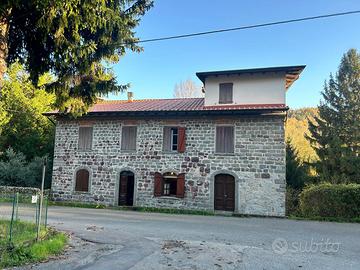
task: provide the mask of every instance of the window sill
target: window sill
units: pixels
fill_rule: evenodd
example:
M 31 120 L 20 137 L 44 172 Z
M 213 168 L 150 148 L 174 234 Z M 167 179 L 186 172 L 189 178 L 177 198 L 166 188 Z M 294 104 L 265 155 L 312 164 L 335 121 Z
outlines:
M 180 200 L 183 198 L 179 198 L 175 196 L 163 195 L 162 196 L 156 197 L 155 198 L 163 199 L 176 200 Z
M 172 154 L 170 155 L 179 154 L 184 154 L 177 151 L 162 151 L 163 154 Z
M 73 191 L 73 195 L 91 195 L 91 192 L 87 191 Z
M 93 152 L 93 149 L 77 149 L 78 152 Z
M 216 153 L 215 151 L 214 155 L 219 156 L 235 156 L 235 153 Z
M 120 150 L 121 153 L 134 153 L 138 150 L 134 149 L 132 150 Z

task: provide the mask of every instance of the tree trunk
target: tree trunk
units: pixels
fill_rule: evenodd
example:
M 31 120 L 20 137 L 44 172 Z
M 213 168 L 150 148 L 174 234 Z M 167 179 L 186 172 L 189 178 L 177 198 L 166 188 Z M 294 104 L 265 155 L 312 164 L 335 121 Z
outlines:
M 6 19 L 4 18 L 0 18 L 0 85 L 1 87 L 1 82 L 7 69 L 6 58 L 7 60 L 8 52 L 8 38 L 9 24 L 8 24 Z

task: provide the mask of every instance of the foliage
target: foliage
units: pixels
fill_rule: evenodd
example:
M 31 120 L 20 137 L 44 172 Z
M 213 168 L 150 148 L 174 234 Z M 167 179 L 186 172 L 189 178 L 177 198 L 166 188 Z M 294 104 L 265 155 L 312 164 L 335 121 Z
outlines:
M 82 114 L 87 107 L 96 101 L 97 97 L 115 91 L 121 91 L 127 87 L 117 85 L 116 79 L 109 65 L 118 61 L 121 56 L 129 49 L 138 53 L 143 49 L 136 44 L 138 40 L 135 36 L 135 28 L 139 23 L 140 19 L 152 5 L 152 1 L 146 0 L 126 0 L 108 1 L 94 0 L 82 1 L 70 0 L 66 1 L 52 0 L 5 0 L 0 3 L 0 27 L 7 28 L 9 31 L 0 31 L 0 41 L 8 41 L 2 45 L 8 47 L 7 63 L 12 63 L 18 59 L 27 67 L 32 81 L 37 84 L 40 74 L 51 71 L 56 77 L 55 81 L 47 85 L 47 89 L 56 93 L 56 104 L 64 113 L 70 110 L 75 114 Z
M 314 117 L 314 121 L 309 120 L 309 126 L 310 134 L 307 138 L 319 156 L 319 160 L 316 164 L 317 171 L 322 179 L 333 183 L 360 182 L 360 82 L 360 56 L 355 49 L 350 49 L 343 57 L 338 71 L 335 76 L 330 75 L 329 81 L 325 82 L 324 89 L 322 93 L 323 99 L 318 107 L 319 115 Z
M 308 170 L 305 164 L 301 164 L 298 157 L 298 153 L 297 151 L 292 145 L 291 141 L 288 139 L 286 142 L 286 180 L 287 186 L 288 186 L 296 190 L 302 189 L 304 185 L 307 178 Z
M 285 204 L 286 208 L 286 216 L 290 216 L 295 215 L 295 216 L 299 215 L 299 195 L 301 191 L 302 190 L 298 190 L 291 188 L 293 187 L 287 187 L 286 190 L 286 200 Z
M 0 125 L 0 152 L 5 151 L 8 147 L 12 147 L 17 152 L 22 152 L 29 161 L 36 156 L 43 156 L 47 154 L 52 157 L 55 126 L 41 113 L 52 110 L 55 100 L 55 95 L 47 93 L 43 85 L 52 81 L 52 77 L 47 74 L 40 77 L 38 87 L 35 87 L 30 80 L 28 75 L 25 71 L 23 66 L 17 62 L 9 67 L 7 75 L 3 82 L 3 86 L 1 90 L 0 101 L 4 104 L 1 108 L 6 114 L 6 124 Z
M 289 110 L 287 119 L 286 124 L 285 135 L 287 139 L 291 141 L 292 145 L 295 147 L 298 152 L 299 163 L 312 163 L 318 160 L 317 155 L 315 151 L 311 146 L 308 140 L 306 140 L 305 135 L 309 135 L 308 124 L 307 119 L 313 119 L 314 116 L 317 115 L 317 108 L 301 108 L 299 109 Z
M 360 184 L 337 184 L 323 183 L 318 185 L 310 185 L 305 188 L 300 195 L 300 208 L 303 215 L 307 217 L 315 216 L 326 217 L 353 218 L 360 218 Z
M 35 242 L 36 234 L 35 224 L 17 221 L 17 226 L 21 227 L 20 234 L 18 234 L 11 244 L 3 237 L 9 225 L 9 221 L 0 220 L 0 268 L 7 267 L 17 266 L 32 262 L 36 262 L 44 260 L 50 256 L 60 254 L 63 250 L 67 242 L 67 237 L 63 233 L 59 233 L 50 228 L 42 229 L 41 234 L 43 241 L 39 242 Z
M 16 153 L 12 148 L 8 148 L 3 155 L 0 160 L 0 185 L 8 186 L 31 187 L 41 187 L 43 158 L 36 157 L 32 160 L 29 163 L 21 152 Z M 45 187 L 50 187 L 51 177 L 51 167 L 47 166 L 48 170 L 47 175 Z
M 204 95 L 200 86 L 196 84 L 193 80 L 189 79 L 185 80 L 187 81 L 182 81 L 176 84 L 175 85 L 173 93 L 174 98 L 188 98 L 203 97 Z

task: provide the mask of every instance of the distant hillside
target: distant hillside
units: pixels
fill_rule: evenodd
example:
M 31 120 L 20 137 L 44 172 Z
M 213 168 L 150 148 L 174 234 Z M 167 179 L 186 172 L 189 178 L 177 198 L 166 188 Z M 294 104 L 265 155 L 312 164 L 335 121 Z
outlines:
M 286 125 L 286 129 L 285 133 L 286 137 L 291 139 L 293 145 L 297 150 L 299 154 L 299 158 L 303 161 L 314 161 L 317 159 L 317 155 L 310 145 L 306 139 L 304 135 L 308 133 L 308 125 L 307 118 L 312 119 L 317 113 L 317 108 L 299 108 L 301 109 L 289 110 L 288 113 L 288 117 Z

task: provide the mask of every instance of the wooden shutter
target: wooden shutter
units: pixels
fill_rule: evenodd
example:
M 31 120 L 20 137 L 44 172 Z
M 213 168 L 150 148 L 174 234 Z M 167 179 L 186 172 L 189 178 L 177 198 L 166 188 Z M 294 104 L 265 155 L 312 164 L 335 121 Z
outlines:
M 136 145 L 137 127 L 135 126 L 123 126 L 122 129 L 121 150 L 136 150 Z
M 156 172 L 154 178 L 154 196 L 157 197 L 162 195 L 163 179 L 163 177 L 161 173 Z
M 169 127 L 164 127 L 163 136 L 163 150 L 166 151 L 171 151 L 171 128 Z
M 185 129 L 186 131 L 185 127 L 178 127 L 178 151 L 179 153 L 183 153 L 185 152 L 186 140 L 186 134 Z
M 234 151 L 234 127 L 232 126 L 219 126 L 217 127 L 216 128 L 216 147 L 215 151 L 218 153 L 233 153 Z
M 86 192 L 88 192 L 89 188 L 89 172 L 85 169 L 81 169 L 77 171 L 76 176 L 75 191 Z
M 224 147 L 225 153 L 233 153 L 234 151 L 234 127 L 230 126 L 228 126 L 224 128 L 224 136 L 225 138 L 224 143 Z
M 93 128 L 91 127 L 79 127 L 79 133 L 78 148 L 81 150 L 88 150 L 92 148 L 92 140 Z
M 186 174 L 182 173 L 177 176 L 177 184 L 176 197 L 180 198 L 184 198 L 185 188 L 185 175 Z
M 233 102 L 233 83 L 223 83 L 219 84 L 219 104 L 228 104 Z

